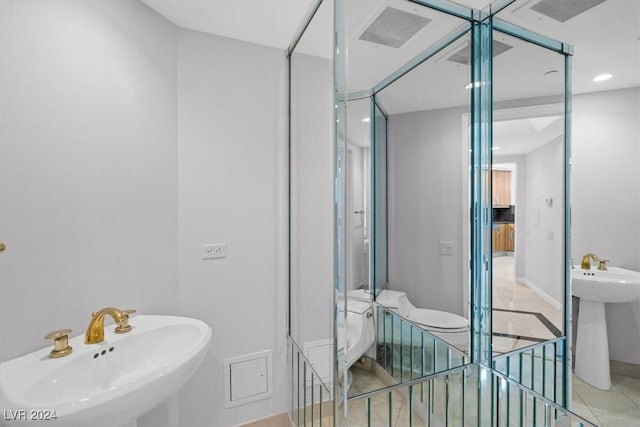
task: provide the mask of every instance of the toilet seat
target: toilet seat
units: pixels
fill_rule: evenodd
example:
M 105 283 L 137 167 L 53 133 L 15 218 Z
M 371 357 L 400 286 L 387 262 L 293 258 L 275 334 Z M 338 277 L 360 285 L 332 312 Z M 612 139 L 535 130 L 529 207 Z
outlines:
M 408 299 L 405 292 L 389 290 L 383 290 L 376 299 L 376 302 L 396 312 L 407 319 L 419 325 L 424 329 L 434 332 L 439 332 L 444 334 L 448 333 L 452 334 L 468 332 L 469 324 L 467 319 L 457 314 L 443 311 L 421 308 L 416 308 Z
M 416 308 L 406 315 L 407 319 L 424 327 L 431 330 L 436 331 L 452 333 L 456 332 L 460 332 L 468 330 L 468 321 L 463 317 L 456 314 L 442 311 Z

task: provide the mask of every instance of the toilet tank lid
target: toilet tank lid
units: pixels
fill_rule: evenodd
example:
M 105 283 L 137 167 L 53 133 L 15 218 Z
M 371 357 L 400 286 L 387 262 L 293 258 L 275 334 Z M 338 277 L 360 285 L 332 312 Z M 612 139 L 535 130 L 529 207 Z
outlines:
M 391 308 L 400 308 L 400 301 L 402 297 L 406 296 L 406 293 L 401 291 L 385 290 L 378 294 L 376 298 L 376 302 L 386 307 Z
M 347 295 L 348 299 L 353 300 L 365 301 L 370 302 L 371 300 L 371 294 L 367 291 L 369 290 L 361 289 L 358 289 L 347 292 Z
M 353 313 L 362 314 L 364 313 L 371 308 L 371 304 L 364 301 L 360 301 L 348 299 L 347 302 L 347 309 L 348 311 Z

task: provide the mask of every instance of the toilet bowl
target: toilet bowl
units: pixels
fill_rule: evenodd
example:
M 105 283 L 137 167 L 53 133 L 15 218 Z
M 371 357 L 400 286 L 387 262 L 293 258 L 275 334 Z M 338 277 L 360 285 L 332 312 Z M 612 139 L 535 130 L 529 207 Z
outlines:
M 343 351 L 346 356 L 346 361 L 345 368 L 349 368 L 375 343 L 375 331 L 372 304 L 365 301 L 352 300 L 348 297 L 347 305 L 346 327 L 338 327 L 338 343 L 344 343 L 344 335 L 346 331 L 346 340 L 345 347 Z
M 340 366 L 340 378 L 343 378 L 344 373 L 344 369 L 349 369 L 356 361 L 360 359 L 375 342 L 375 331 L 373 311 L 372 306 L 370 302 L 347 298 L 347 303 L 346 324 L 337 328 L 338 338 L 338 346 L 343 345 L 343 348 L 339 349 L 339 357 L 345 361 Z M 349 388 L 350 382 L 349 380 L 346 388 Z
M 456 314 L 442 311 L 421 308 L 417 308 L 409 301 L 405 292 L 388 290 L 384 290 L 376 297 L 376 302 L 395 312 L 451 345 L 467 353 L 469 344 L 469 321 L 463 317 Z

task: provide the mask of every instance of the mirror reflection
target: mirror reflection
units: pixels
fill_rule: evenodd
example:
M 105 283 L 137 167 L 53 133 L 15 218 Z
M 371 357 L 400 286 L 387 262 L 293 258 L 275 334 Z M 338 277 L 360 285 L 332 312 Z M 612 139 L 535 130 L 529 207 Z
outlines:
M 467 363 L 469 343 L 468 299 L 469 253 L 468 216 L 463 218 L 464 206 L 468 206 L 468 170 L 463 170 L 469 151 L 468 139 L 463 139 L 462 116 L 470 110 L 470 39 L 467 22 L 405 0 L 379 2 L 347 2 L 349 38 L 348 85 L 352 98 L 347 104 L 346 202 L 347 316 L 347 365 L 349 372 L 343 390 L 351 397 L 392 384 L 416 378 Z M 394 34 L 387 25 L 395 20 L 406 22 L 406 34 Z M 442 131 L 443 120 L 452 127 L 446 132 Z M 369 317 L 369 306 L 375 315 Z
M 332 175 L 332 148 L 330 143 L 333 133 L 331 35 L 332 3 L 323 2 L 309 26 L 291 54 L 289 66 L 290 85 L 289 196 L 289 267 L 289 327 L 290 335 L 315 371 L 325 390 L 324 395 L 328 397 L 333 373 L 333 297 L 332 293 L 333 271 L 332 250 L 333 246 Z
M 564 336 L 564 317 L 563 313 L 565 280 L 564 247 L 565 220 L 564 199 L 564 56 L 552 51 L 495 31 L 494 46 L 501 46 L 501 50 L 494 51 L 494 113 L 492 158 L 492 286 L 493 312 L 492 348 L 495 355 Z

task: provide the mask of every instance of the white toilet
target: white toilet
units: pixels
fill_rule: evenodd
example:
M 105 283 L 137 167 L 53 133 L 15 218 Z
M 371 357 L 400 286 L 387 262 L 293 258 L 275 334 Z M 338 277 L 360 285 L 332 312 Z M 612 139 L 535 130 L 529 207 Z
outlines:
M 395 312 L 462 351 L 467 352 L 469 345 L 469 323 L 467 319 L 456 314 L 442 311 L 421 308 L 417 308 L 409 301 L 405 292 L 389 290 L 384 290 L 376 297 L 376 302 Z
M 375 342 L 375 328 L 373 310 L 370 302 L 347 298 L 347 304 L 346 327 L 339 325 L 337 329 L 338 335 L 338 343 L 346 343 L 345 348 L 339 352 L 339 357 L 345 357 L 345 364 L 340 364 L 341 368 L 340 377 L 344 375 L 343 369 L 348 369 L 359 359 L 360 359 Z M 347 384 L 347 389 L 349 388 L 351 375 Z

